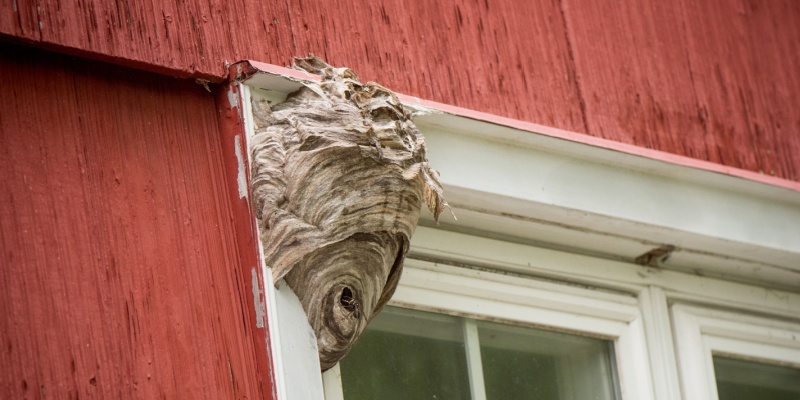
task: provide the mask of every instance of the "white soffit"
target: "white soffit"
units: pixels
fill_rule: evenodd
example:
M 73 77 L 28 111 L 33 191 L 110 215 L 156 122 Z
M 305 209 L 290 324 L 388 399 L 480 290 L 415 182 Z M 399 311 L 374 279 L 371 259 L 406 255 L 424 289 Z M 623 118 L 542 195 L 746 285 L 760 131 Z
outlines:
M 632 262 L 639 255 L 663 245 L 672 245 L 677 248 L 661 267 L 800 291 L 800 183 L 788 181 L 551 128 L 493 116 L 401 95 L 403 102 L 420 111 L 414 121 L 425 136 L 431 165 L 440 172 L 446 196 L 459 220 L 443 214 L 440 228 L 571 250 Z M 282 101 L 286 94 L 301 87 L 303 82 L 319 78 L 296 70 L 250 61 L 244 63 L 243 82 L 274 101 Z M 422 224 L 433 224 L 428 217 Z

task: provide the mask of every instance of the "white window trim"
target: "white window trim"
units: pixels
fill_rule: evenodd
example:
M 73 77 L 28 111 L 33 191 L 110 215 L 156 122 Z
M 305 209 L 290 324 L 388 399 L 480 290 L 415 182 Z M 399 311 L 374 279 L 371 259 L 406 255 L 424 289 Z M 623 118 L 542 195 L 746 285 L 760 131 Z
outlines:
M 426 136 L 431 164 L 440 170 L 447 197 L 459 218 L 458 224 L 445 222 L 443 228 L 468 234 L 420 226 L 414 236 L 407 266 L 412 281 L 426 260 L 495 270 L 592 287 L 595 294 L 610 290 L 634 300 L 637 315 L 627 322 L 641 342 L 632 344 L 650 359 L 637 371 L 659 371 L 646 379 L 651 395 L 623 381 L 627 391 L 637 393 L 636 399 L 679 400 L 686 381 L 685 329 L 677 330 L 681 306 L 668 311 L 668 304 L 683 303 L 725 308 L 797 321 L 800 314 L 800 243 L 792 238 L 800 237 L 800 185 L 760 178 L 737 171 L 715 168 L 694 168 L 688 163 L 650 151 L 640 153 L 580 135 L 401 96 L 404 103 L 424 112 L 415 121 Z M 270 318 L 271 345 L 279 399 L 312 398 L 292 395 L 292 388 L 311 385 L 315 393 L 321 393 L 323 379 L 327 390 L 340 380 L 336 367 L 321 377 L 318 371 L 290 365 L 295 357 L 285 357 L 298 333 L 311 329 L 289 315 L 303 311 L 279 305 L 279 293 L 269 281 L 270 270 L 263 265 Z M 255 74 L 244 77 L 238 93 L 231 93 L 231 102 L 241 105 L 246 131 L 252 134 L 251 93 L 279 102 L 314 76 L 255 62 L 244 62 Z M 613 256 L 630 258 L 664 243 L 679 246 L 668 264 L 658 267 L 645 267 L 613 260 Z M 580 314 L 581 303 L 570 303 L 558 290 L 542 297 L 541 316 L 562 312 Z M 402 283 L 394 304 L 400 304 L 405 289 L 425 292 L 424 283 Z M 726 339 L 703 333 L 713 348 L 723 348 Z M 629 368 L 637 363 L 618 361 L 618 368 Z M 749 323 L 770 324 L 774 319 L 762 318 Z M 456 309 L 449 312 L 476 314 L 475 310 Z M 293 369 L 308 372 L 308 376 L 285 372 Z M 564 310 L 548 310 L 548 301 Z M 613 325 L 613 317 L 597 326 Z M 336 393 L 326 393 L 327 399 L 336 399 Z M 406 306 L 425 308 L 407 301 Z
M 791 289 L 800 286 L 800 242 L 794 239 L 800 236 L 800 183 L 782 180 L 548 127 L 508 119 L 401 95 L 404 104 L 418 111 L 414 121 L 425 136 L 430 162 L 440 173 L 447 198 L 459 217 L 457 225 L 445 220 L 443 226 L 509 236 L 578 250 L 633 258 L 662 244 L 671 244 L 679 247 L 665 267 L 727 279 L 735 279 Z M 247 60 L 241 69 L 251 71 L 240 87 L 277 102 L 306 82 L 320 78 L 302 72 Z
M 496 273 L 435 264 L 412 259 L 407 260 L 401 281 L 390 305 L 444 313 L 478 319 L 487 319 L 526 324 L 603 338 L 615 342 L 617 371 L 622 399 L 649 399 L 654 397 L 643 323 L 637 299 L 633 296 L 599 291 L 511 276 Z M 327 400 L 341 399 L 341 383 L 335 379 L 326 379 Z M 469 365 L 473 373 L 471 384 L 478 386 L 477 399 L 483 398 L 480 365 Z
M 324 399 L 323 377 L 320 372 L 318 349 L 314 332 L 308 321 L 299 299 L 283 280 L 276 283 L 273 279 L 271 268 L 263 262 L 263 245 L 259 240 L 258 247 L 263 279 L 264 295 L 266 299 L 266 312 L 269 325 L 269 345 L 273 367 L 275 393 L 278 399 Z M 252 95 L 250 86 L 239 85 L 239 95 L 229 94 L 229 98 L 236 98 L 242 108 L 242 116 L 244 121 L 247 143 L 255 133 L 253 117 L 250 99 Z M 240 175 L 239 192 L 249 193 L 249 184 L 245 183 L 245 164 L 240 160 Z M 248 150 L 247 157 L 249 161 L 246 165 L 250 165 L 250 155 Z M 281 93 L 273 94 L 280 97 Z
M 455 264 L 463 264 L 577 283 L 602 288 L 637 294 L 650 287 L 657 287 L 662 289 L 666 297 L 673 301 L 695 302 L 724 307 L 733 307 L 755 313 L 770 314 L 787 318 L 797 318 L 800 313 L 800 293 L 728 281 L 660 268 L 643 267 L 635 264 L 512 242 L 421 226 L 412 235 L 409 257 L 418 259 L 438 260 Z
M 800 369 L 800 323 L 792 323 L 783 321 L 685 305 L 673 305 L 671 309 L 674 321 L 674 328 L 680 369 L 684 400 L 705 400 L 718 399 L 712 355 L 725 355 L 757 361 L 789 365 Z

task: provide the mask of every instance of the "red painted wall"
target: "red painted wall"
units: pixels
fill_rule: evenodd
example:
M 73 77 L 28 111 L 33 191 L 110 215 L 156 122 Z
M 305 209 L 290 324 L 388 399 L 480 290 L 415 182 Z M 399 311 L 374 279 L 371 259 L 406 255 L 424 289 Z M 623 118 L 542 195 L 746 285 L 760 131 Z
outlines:
M 79 2 L 17 0 L 0 6 L 0 31 L 8 36 L 56 49 L 181 76 L 198 76 L 221 80 L 226 72 L 225 63 L 247 58 L 286 66 L 291 56 L 314 52 L 335 64 L 350 66 L 365 78 L 378 81 L 402 93 L 477 110 L 556 127 L 800 181 L 800 35 L 800 2 L 793 0 L 592 0 L 362 1 L 344 0 L 329 1 L 189 0 L 180 2 L 91 0 Z
M 228 188 L 229 153 L 220 142 L 218 113 L 213 96 L 196 83 L 94 62 L 4 45 L 0 49 L 0 232 L 0 398 L 210 399 L 271 398 L 270 374 L 262 368 L 266 359 L 264 329 L 253 328 L 250 265 L 243 265 L 240 248 L 253 245 L 251 235 L 239 235 Z
M 0 250 L 0 398 L 271 398 L 271 387 L 265 328 L 255 325 L 251 272 L 256 264 L 247 203 L 236 197 L 232 137 L 240 126 L 234 110 L 226 110 L 224 88 L 213 95 L 188 80 L 171 79 L 163 75 L 225 80 L 228 63 L 248 58 L 286 66 L 292 56 L 314 53 L 406 94 L 800 181 L 800 2 L 793 0 L 622 0 L 332 1 L 190 0 L 171 2 L 16 0 L 0 4 L 0 41 L 25 42 L 38 47 L 147 70 L 160 75 L 5 45 L 0 46 Z

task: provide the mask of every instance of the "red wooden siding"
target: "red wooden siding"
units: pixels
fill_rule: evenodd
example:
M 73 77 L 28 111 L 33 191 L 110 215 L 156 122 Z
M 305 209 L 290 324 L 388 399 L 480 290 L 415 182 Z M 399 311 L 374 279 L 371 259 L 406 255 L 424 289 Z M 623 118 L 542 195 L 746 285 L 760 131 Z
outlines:
M 570 34 L 578 50 L 576 60 L 590 133 L 594 135 L 795 180 L 800 180 L 800 37 L 800 2 L 792 0 L 764 1 L 717 0 L 676 2 L 599 0 L 585 2 L 569 11 L 576 23 L 570 24 Z
M 226 72 L 225 63 L 247 58 L 286 66 L 291 56 L 313 52 L 338 65 L 349 65 L 367 79 L 376 80 L 400 92 L 440 102 L 579 132 L 800 181 L 800 23 L 800 2 L 793 0 L 722 0 L 702 1 L 583 0 L 373 1 L 324 1 L 188 0 L 184 2 L 91 0 L 69 4 L 53 0 L 5 2 L 0 13 L 0 32 L 59 49 L 183 76 L 201 76 L 221 80 Z
M 0 192 L 0 248 L 3 257 L 0 278 L 0 399 L 43 398 L 189 398 L 194 399 L 271 398 L 270 373 L 258 375 L 260 355 L 254 345 L 253 320 L 246 312 L 252 307 L 249 266 L 240 264 L 238 240 L 225 175 L 225 151 L 221 148 L 217 113 L 213 96 L 192 82 L 4 45 L 0 49 Z

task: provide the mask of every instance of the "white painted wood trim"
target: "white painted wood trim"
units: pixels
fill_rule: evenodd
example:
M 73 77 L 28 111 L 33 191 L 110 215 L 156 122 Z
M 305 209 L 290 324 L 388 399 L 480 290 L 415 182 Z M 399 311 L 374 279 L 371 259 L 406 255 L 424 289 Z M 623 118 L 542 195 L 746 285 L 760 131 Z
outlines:
M 536 291 L 513 283 L 499 282 L 493 279 L 503 277 L 489 272 L 464 270 L 448 266 L 434 266 L 428 263 L 415 260 L 407 260 L 401 281 L 390 303 L 411 308 L 425 309 L 482 319 L 486 318 L 525 323 L 576 332 L 582 332 L 612 339 L 626 331 L 628 323 L 639 316 L 636 305 L 625 304 L 628 296 L 620 296 L 619 301 L 603 300 L 587 289 L 583 295 L 571 293 L 578 289 L 564 285 L 563 291 L 557 291 L 558 285 L 551 285 L 552 293 L 542 290 Z M 564 307 L 559 309 L 559 303 Z
M 617 369 L 622 400 L 654 399 L 654 390 L 643 324 L 641 318 L 637 318 L 629 323 L 621 334 L 616 337 L 615 346 L 617 357 Z
M 666 300 L 735 309 L 756 314 L 798 320 L 800 306 L 800 192 L 787 186 L 781 187 L 645 157 L 500 124 L 476 120 L 427 108 L 416 120 L 427 139 L 431 164 L 440 170 L 448 198 L 460 221 L 443 221 L 443 229 L 419 228 L 413 238 L 406 272 L 393 304 L 470 316 L 483 316 L 596 335 L 614 340 L 624 399 L 679 400 L 677 380 L 684 400 L 713 399 L 716 395 L 710 353 L 736 351 L 742 356 L 778 360 L 777 348 L 795 362 L 795 325 L 768 318 L 742 316 L 680 305 L 671 308 L 672 340 Z M 282 306 L 272 283 L 266 282 L 269 310 L 268 314 L 278 399 L 292 399 L 288 387 L 322 380 L 318 370 L 307 370 L 308 375 L 288 374 L 280 325 L 293 335 L 304 330 L 278 319 L 295 314 Z M 239 86 L 239 102 L 248 134 L 252 134 L 251 94 L 278 101 L 302 85 L 302 78 L 260 73 Z M 660 267 L 643 267 L 630 263 L 636 256 L 662 244 L 675 244 L 679 249 Z M 334 373 L 325 375 L 325 392 L 340 400 L 341 383 Z M 475 267 L 502 271 L 516 276 L 476 271 Z M 570 283 L 566 285 L 523 278 L 534 277 Z M 435 265 L 431 260 L 470 268 Z M 570 285 L 585 285 L 599 290 L 588 290 Z M 264 267 L 265 280 L 272 274 Z M 480 291 L 471 290 L 480 281 Z
M 787 347 L 774 344 L 770 344 L 709 335 L 705 337 L 705 344 L 714 355 L 733 355 L 759 361 L 774 362 L 780 364 L 789 364 L 800 369 L 800 348 Z
M 274 376 L 275 380 L 274 385 L 277 399 L 281 400 L 288 399 L 287 394 L 287 386 L 285 370 L 283 360 L 289 356 L 283 354 L 284 348 L 281 344 L 281 330 L 277 328 L 281 322 L 279 318 L 279 314 L 273 280 L 269 268 L 263 267 L 262 271 L 264 278 L 265 297 L 267 304 L 267 315 L 269 331 L 269 343 Z
M 273 281 L 271 268 L 259 257 L 263 274 L 269 332 L 269 340 L 273 370 L 275 379 L 274 386 L 278 400 L 292 400 L 296 399 L 321 400 L 325 398 L 317 348 L 316 337 L 299 300 L 292 290 L 282 281 L 277 284 Z M 248 141 L 254 133 L 254 128 L 250 100 L 252 93 L 247 85 L 239 85 L 239 103 L 243 110 L 243 120 Z M 263 245 L 258 241 L 258 254 L 263 254 Z M 249 153 L 247 167 L 249 165 Z
M 272 281 L 272 272 L 267 268 L 264 272 L 265 280 L 265 289 L 268 301 L 268 313 L 270 324 L 270 341 L 273 352 L 273 364 L 276 374 L 276 384 L 279 400 L 309 399 L 325 399 L 316 337 L 299 300 L 292 290 L 282 280 L 276 287 Z
M 333 367 L 322 374 L 323 384 L 325 395 L 325 400 L 344 400 L 343 387 L 342 387 L 340 363 L 338 363 Z
M 642 291 L 639 296 L 640 305 L 647 340 L 647 344 L 654 384 L 655 400 L 681 400 L 675 349 L 673 345 L 672 327 L 666 294 L 658 287 L 649 286 Z
M 561 251 L 424 227 L 418 227 L 412 239 L 412 245 L 409 257 L 413 259 L 438 260 L 459 265 L 468 265 L 560 280 L 637 294 L 649 286 L 660 287 L 670 299 L 690 301 L 735 308 L 790 318 L 796 318 L 800 312 L 800 293 L 720 280 L 686 273 L 642 266 Z
M 490 236 L 494 234 L 595 253 L 604 257 L 632 260 L 637 256 L 663 244 L 671 244 L 679 247 L 662 267 L 746 282 L 756 282 L 786 289 L 800 287 L 800 228 L 800 183 L 777 181 L 719 166 L 712 170 L 676 156 L 655 157 L 655 152 L 542 126 L 504 119 L 404 96 L 404 103 L 419 112 L 414 121 L 425 135 L 431 164 L 440 171 L 448 200 L 460 218 L 458 222 L 444 220 L 445 226 Z M 246 84 L 263 89 L 260 95 L 277 100 L 317 77 L 253 61 L 247 62 L 255 75 L 247 77 Z
M 407 260 L 405 269 L 396 293 L 390 304 L 405 307 L 449 313 L 474 318 L 486 318 L 503 321 L 530 324 L 549 329 L 556 329 L 602 337 L 614 341 L 622 400 L 654 399 L 647 347 L 642 320 L 636 299 L 630 296 L 610 293 L 492 273 L 430 263 L 417 260 Z
M 671 307 L 682 389 L 684 400 L 713 400 L 718 398 L 712 356 L 716 354 L 740 357 L 757 361 L 787 364 L 800 368 L 800 323 L 796 323 L 678 304 Z
M 463 335 L 465 342 L 466 359 L 467 363 L 471 397 L 472 400 L 486 400 L 485 384 L 484 379 L 478 330 L 475 319 L 462 319 Z
M 733 273 L 724 269 L 725 265 L 759 264 L 770 272 L 757 272 L 765 279 L 784 277 L 800 285 L 800 242 L 792 238 L 800 237 L 800 194 L 785 189 L 771 197 L 765 194 L 774 188 L 729 186 L 727 180 L 712 174 L 696 180 L 691 169 L 668 166 L 663 163 L 530 133 L 516 133 L 511 128 L 476 122 L 459 124 L 459 129 L 442 125 L 437 114 L 419 117 L 418 126 L 425 135 L 431 164 L 439 170 L 448 198 L 458 216 L 460 208 L 481 213 L 484 217 L 482 226 L 469 226 L 474 229 L 503 233 L 503 216 L 528 222 L 539 229 L 569 227 L 578 243 L 562 243 L 603 252 L 621 253 L 632 259 L 639 254 L 623 254 L 630 251 L 640 251 L 661 243 L 673 244 L 680 249 L 668 263 L 689 268 L 718 265 L 718 273 Z M 596 248 L 592 242 L 601 240 L 614 249 Z M 522 234 L 529 238 L 546 241 L 547 235 Z M 461 221 L 452 225 L 465 226 L 469 221 Z

